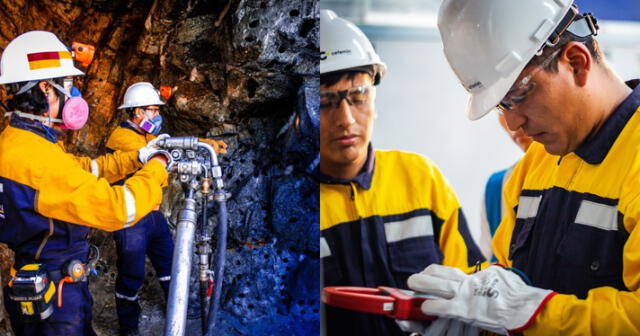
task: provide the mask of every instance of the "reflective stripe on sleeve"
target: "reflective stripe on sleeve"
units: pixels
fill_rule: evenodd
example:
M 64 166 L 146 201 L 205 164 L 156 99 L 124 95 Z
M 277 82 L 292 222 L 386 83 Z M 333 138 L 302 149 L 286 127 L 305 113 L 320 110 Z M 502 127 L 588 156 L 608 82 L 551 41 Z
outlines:
M 517 219 L 525 219 L 529 218 L 536 217 L 542 197 L 541 195 L 539 196 L 520 196 L 517 213 Z
M 170 275 L 168 276 L 159 277 L 158 279 L 160 281 L 169 281 L 171 280 L 171 276 Z
M 586 200 L 582 200 L 578 212 L 576 216 L 575 223 L 590 226 L 599 229 L 611 231 L 618 231 L 618 219 L 617 221 L 618 213 L 616 205 L 607 205 Z
M 406 239 L 433 235 L 433 227 L 431 215 L 424 215 L 407 219 L 402 221 L 390 222 L 384 224 L 386 239 L 388 243 L 392 243 Z
M 124 188 L 123 189 L 125 200 L 125 204 L 126 208 L 127 220 L 124 227 L 126 228 L 129 227 L 135 218 L 136 213 L 135 200 L 134 196 L 132 194 L 126 185 L 122 187 Z
M 131 301 L 136 301 L 138 298 L 138 294 L 137 294 L 134 296 L 128 296 L 121 294 L 117 292 L 115 292 L 115 294 L 116 298 L 123 299 Z
M 325 238 L 321 236 L 320 241 L 320 258 L 322 258 L 327 257 L 332 255 L 331 251 L 327 242 Z
M 91 161 L 91 172 L 94 176 L 99 177 L 99 167 L 97 162 L 95 159 Z

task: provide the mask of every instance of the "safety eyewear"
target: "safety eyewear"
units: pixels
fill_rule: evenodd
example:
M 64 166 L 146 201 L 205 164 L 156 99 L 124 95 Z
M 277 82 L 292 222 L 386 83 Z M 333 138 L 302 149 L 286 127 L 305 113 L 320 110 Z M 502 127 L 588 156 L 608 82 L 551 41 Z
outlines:
M 370 101 L 374 89 L 376 88 L 372 85 L 362 85 L 347 90 L 327 91 L 320 91 L 320 109 L 325 110 L 338 109 L 343 98 L 349 105 L 359 109 L 365 107 Z
M 526 76 L 518 83 L 510 89 L 500 103 L 496 106 L 499 112 L 501 113 L 507 110 L 512 110 L 524 102 L 529 95 L 536 89 L 536 83 L 531 80 L 535 74 L 549 65 L 562 50 L 561 49 L 554 52 L 548 57 L 534 70 L 530 74 Z
M 160 108 L 152 108 L 146 107 L 142 109 L 146 114 L 155 115 L 159 114 L 160 112 Z

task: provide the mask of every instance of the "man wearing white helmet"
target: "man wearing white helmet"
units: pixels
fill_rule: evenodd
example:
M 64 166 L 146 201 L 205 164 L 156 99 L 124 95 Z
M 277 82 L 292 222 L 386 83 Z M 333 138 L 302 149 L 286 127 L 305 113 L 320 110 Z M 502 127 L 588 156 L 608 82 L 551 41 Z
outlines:
M 113 233 L 118 256 L 117 265 L 118 273 L 115 286 L 116 308 L 121 336 L 139 334 L 138 328 L 139 318 L 141 310 L 138 301 L 138 291 L 142 284 L 145 277 L 145 262 L 147 254 L 155 269 L 157 277 L 166 297 L 168 293 L 171 276 L 171 264 L 174 246 L 172 236 L 166 219 L 157 207 L 135 225 Z M 138 82 L 129 87 L 124 96 L 124 103 L 117 109 L 127 109 L 130 118 L 118 126 L 109 137 L 106 143 L 107 152 L 112 153 L 116 151 L 134 151 L 145 146 L 158 135 L 162 124 L 162 117 L 160 113 L 160 106 L 164 104 L 155 88 L 149 82 Z M 124 180 L 114 183 L 121 186 Z
M 62 79 L 84 74 L 75 68 L 68 48 L 51 32 L 31 31 L 16 37 L 5 48 L 0 61 L 0 84 L 5 84 L 10 97 L 7 105 L 12 109 L 10 122 L 0 135 L 0 242 L 6 243 L 16 254 L 9 286 L 4 288 L 5 305 L 10 317 L 13 331 L 18 335 L 95 335 L 90 322 L 92 300 L 88 287 L 86 266 L 89 253 L 89 245 L 86 239 L 90 227 L 113 231 L 131 226 L 152 210 L 162 199 L 162 187 L 167 181 L 166 168 L 171 159 L 169 153 L 158 150 L 153 141 L 139 151 L 121 152 L 92 159 L 66 153 L 59 137 L 63 129 L 78 129 L 84 125 L 88 116 L 88 104 L 81 98 L 71 96 Z M 109 184 L 141 169 L 120 187 Z
M 514 269 L 515 274 L 495 265 L 469 276 L 447 267 L 430 267 L 409 279 L 409 288 L 427 293 L 438 293 L 444 300 L 427 300 L 421 307 L 425 313 L 454 318 L 498 331 L 522 331 L 529 335 L 640 335 L 640 229 L 636 228 L 640 217 L 640 149 L 640 88 L 637 80 L 624 83 L 607 64 L 594 36 L 597 32 L 596 20 L 589 14 L 580 15 L 572 0 L 444 0 L 439 15 L 439 26 L 447 58 L 455 73 L 471 95 L 468 112 L 471 119 L 477 119 L 497 107 L 504 116 L 510 129 L 521 129 L 535 141 L 515 168 L 504 189 L 506 212 L 493 241 L 493 249 L 500 265 Z
M 156 275 L 165 294 L 165 299 L 168 294 L 171 275 L 171 264 L 174 246 L 167 220 L 158 209 L 159 203 L 156 208 L 132 227 L 114 232 L 113 236 L 116 243 L 118 259 L 117 263 L 118 273 L 115 286 L 116 306 L 121 335 L 139 335 L 138 324 L 141 310 L 138 301 L 138 291 L 142 284 L 145 276 L 145 258 L 147 254 L 156 271 Z M 112 153 L 116 151 L 135 151 L 145 146 L 156 138 L 162 127 L 162 117 L 160 113 L 160 106 L 164 105 L 157 90 L 149 82 L 137 82 L 128 87 L 123 98 L 124 102 L 117 108 L 128 112 L 129 119 L 119 125 L 110 136 L 106 143 L 107 151 Z M 226 153 L 226 144 L 222 141 L 199 139 L 212 145 L 218 153 Z M 124 180 L 115 183 L 121 185 Z
M 388 286 L 406 288 L 407 277 L 434 262 L 468 269 L 484 259 L 472 239 L 455 193 L 440 171 L 430 160 L 413 153 L 374 150 L 370 142 L 376 112 L 374 107 L 375 87 L 383 77 L 386 67 L 374 50 L 368 39 L 356 26 L 327 10 L 322 10 L 320 18 L 321 39 L 320 132 L 320 162 L 317 174 L 320 183 L 321 258 L 323 268 L 324 286 L 362 286 L 367 287 Z M 324 329 L 327 335 L 404 335 L 393 319 L 326 306 Z

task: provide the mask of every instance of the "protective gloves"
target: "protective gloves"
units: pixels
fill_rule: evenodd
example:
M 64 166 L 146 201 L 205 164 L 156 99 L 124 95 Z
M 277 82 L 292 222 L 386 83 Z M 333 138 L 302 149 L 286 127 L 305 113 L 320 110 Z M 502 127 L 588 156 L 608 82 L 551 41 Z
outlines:
M 173 162 L 173 159 L 168 151 L 162 149 L 157 145 L 158 141 L 169 137 L 169 134 L 160 134 L 159 136 L 152 140 L 148 142 L 146 146 L 139 149 L 138 152 L 138 159 L 144 166 L 154 155 L 162 155 L 166 157 L 167 161 L 166 169 L 170 169 L 169 168 Z
M 222 140 L 217 140 L 205 138 L 198 138 L 199 141 L 206 143 L 212 146 L 216 153 L 221 154 L 226 154 L 227 152 L 227 144 Z
M 492 266 L 477 273 L 468 275 L 453 267 L 431 264 L 423 272 L 411 275 L 408 280 L 408 287 L 415 291 L 438 296 L 444 299 L 425 300 L 421 307 L 424 314 L 457 319 L 471 324 L 480 328 L 496 332 L 515 331 L 521 331 L 529 327 L 548 300 L 557 293 L 526 285 L 519 276 L 500 267 Z
M 479 329 L 469 324 L 467 324 L 459 320 L 441 317 L 432 322 L 405 320 L 396 320 L 396 322 L 400 327 L 402 331 L 412 333 L 417 333 L 423 336 L 477 336 L 481 333 Z

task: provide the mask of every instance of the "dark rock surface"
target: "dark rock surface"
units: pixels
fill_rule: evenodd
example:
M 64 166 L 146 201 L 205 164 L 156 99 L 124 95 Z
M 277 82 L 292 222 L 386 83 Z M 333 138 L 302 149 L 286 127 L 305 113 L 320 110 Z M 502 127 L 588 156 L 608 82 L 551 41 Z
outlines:
M 229 145 L 228 154 L 219 156 L 228 193 L 229 226 L 219 328 L 219 335 L 315 335 L 319 333 L 319 247 L 318 188 L 308 175 L 318 161 L 318 96 L 319 5 L 317 0 L 292 1 L 276 0 L 233 0 L 226 2 L 208 0 L 111 0 L 82 0 L 52 1 L 0 0 L 0 49 L 21 32 L 37 29 L 53 31 L 70 46 L 72 40 L 96 46 L 96 57 L 76 83 L 89 103 L 91 111 L 89 123 L 83 129 L 69 134 L 65 140 L 75 153 L 89 155 L 103 154 L 106 137 L 126 115 L 116 110 L 128 85 L 138 81 L 148 81 L 157 86 L 166 85 L 174 89 L 164 109 L 164 131 L 176 136 L 192 135 L 223 140 Z M 94 326 L 99 335 L 118 335 L 113 290 L 116 274 L 114 245 L 110 234 L 93 230 L 90 239 L 101 248 L 100 275 L 92 278 L 91 288 L 94 295 Z M 148 262 L 146 279 L 141 292 L 142 314 L 140 330 L 147 335 L 162 335 L 164 308 L 161 291 Z M 181 186 L 174 180 L 166 191 L 162 209 L 174 226 L 181 204 Z M 199 331 L 197 285 L 193 282 L 188 336 Z M 0 246 L 2 279 L 6 284 L 11 251 Z M 211 233 L 218 223 L 213 206 L 208 212 Z M 0 313 L 0 335 L 7 332 L 6 318 Z

